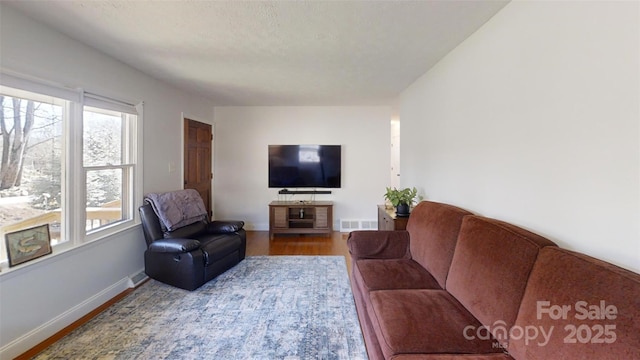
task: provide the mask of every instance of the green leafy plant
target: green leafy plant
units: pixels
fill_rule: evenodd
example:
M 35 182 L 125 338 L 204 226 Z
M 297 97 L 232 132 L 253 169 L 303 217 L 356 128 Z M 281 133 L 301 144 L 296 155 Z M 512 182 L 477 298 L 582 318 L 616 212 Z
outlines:
M 395 207 L 403 204 L 411 206 L 416 202 L 417 196 L 417 190 L 415 187 L 411 188 L 407 188 L 401 189 L 387 187 L 384 197 Z

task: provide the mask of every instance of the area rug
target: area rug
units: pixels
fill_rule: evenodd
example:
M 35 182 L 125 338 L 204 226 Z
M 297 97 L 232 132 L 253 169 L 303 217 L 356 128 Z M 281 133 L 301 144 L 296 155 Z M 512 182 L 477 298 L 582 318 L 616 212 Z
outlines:
M 259 256 L 247 258 L 233 268 L 193 292 L 178 289 L 153 280 L 149 281 L 90 321 L 40 353 L 35 359 L 367 359 L 366 353 L 350 287 L 344 257 L 336 256 Z

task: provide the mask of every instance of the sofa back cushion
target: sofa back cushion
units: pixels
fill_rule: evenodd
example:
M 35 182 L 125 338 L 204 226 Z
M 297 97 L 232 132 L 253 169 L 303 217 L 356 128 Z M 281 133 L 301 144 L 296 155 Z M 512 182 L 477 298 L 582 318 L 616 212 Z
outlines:
M 163 230 L 158 217 L 153 208 L 149 203 L 146 203 L 139 208 L 145 241 L 146 241 L 148 247 L 153 241 L 164 238 L 192 238 L 207 231 L 208 222 L 204 220 L 195 222 L 191 224 L 178 228 L 173 231 Z
M 496 327 L 503 326 L 508 329 L 514 323 L 531 270 L 541 248 L 545 246 L 555 246 L 550 240 L 508 223 L 478 216 L 468 216 L 464 218 L 446 284 L 446 290 L 450 293 L 486 327 L 490 329 L 492 333 L 503 346 L 508 346 L 506 337 L 493 331 Z
M 507 350 L 517 359 L 533 358 L 540 359 L 640 359 L 640 275 L 586 255 L 564 249 L 548 247 L 542 250 L 530 276 L 514 328 L 528 330 L 530 335 L 521 337 L 514 332 Z M 550 336 L 543 336 L 542 331 Z
M 412 211 L 407 224 L 407 230 L 410 235 L 410 250 L 412 259 L 429 271 L 443 289 L 444 288 L 463 217 L 472 213 L 451 205 L 428 201 L 421 201 Z
M 207 221 L 198 221 L 191 224 L 183 226 L 172 231 L 168 231 L 168 230 L 163 233 L 163 238 L 192 238 L 196 237 L 201 234 L 206 232 L 207 228 Z

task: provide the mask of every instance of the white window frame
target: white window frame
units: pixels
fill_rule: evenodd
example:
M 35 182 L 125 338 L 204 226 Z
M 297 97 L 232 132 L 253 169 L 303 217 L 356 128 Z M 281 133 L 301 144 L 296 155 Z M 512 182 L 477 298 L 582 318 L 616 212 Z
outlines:
M 135 104 L 87 92 L 82 89 L 71 89 L 54 83 L 0 71 L 0 89 L 9 88 L 9 93 L 14 89 L 65 100 L 63 111 L 63 161 L 61 165 L 62 199 L 61 209 L 63 222 L 60 242 L 52 246 L 53 254 L 8 269 L 8 258 L 0 259 L 1 274 L 12 272 L 13 270 L 28 266 L 65 251 L 117 234 L 140 224 L 140 218 L 137 208 L 142 205 L 143 193 L 143 102 Z M 86 170 L 83 165 L 83 130 L 82 126 L 84 106 L 113 110 L 138 116 L 136 121 L 128 121 L 128 136 L 123 136 L 123 140 L 128 142 L 128 149 L 134 153 L 128 157 L 129 162 L 118 166 L 131 172 L 129 197 L 125 199 L 124 192 L 122 201 L 123 211 L 127 212 L 128 218 L 90 231 L 86 231 Z

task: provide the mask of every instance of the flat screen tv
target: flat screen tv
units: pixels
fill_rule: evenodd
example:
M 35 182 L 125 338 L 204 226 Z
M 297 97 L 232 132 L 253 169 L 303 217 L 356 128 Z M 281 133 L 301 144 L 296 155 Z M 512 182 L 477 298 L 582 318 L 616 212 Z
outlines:
M 268 154 L 269 188 L 341 188 L 341 145 L 269 145 Z

